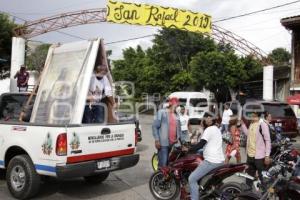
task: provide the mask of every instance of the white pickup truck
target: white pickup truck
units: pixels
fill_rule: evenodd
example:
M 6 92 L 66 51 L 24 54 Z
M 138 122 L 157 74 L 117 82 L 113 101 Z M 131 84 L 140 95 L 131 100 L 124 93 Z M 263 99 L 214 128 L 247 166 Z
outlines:
M 30 122 L 20 122 L 19 119 L 21 111 L 30 95 L 26 93 L 9 93 L 1 95 L 0 100 L 0 168 L 6 169 L 6 178 L 8 189 L 15 198 L 22 199 L 27 199 L 37 194 L 42 176 L 50 176 L 63 179 L 67 178 L 82 177 L 88 182 L 97 183 L 104 181 L 108 176 L 111 171 L 118 170 L 131 167 L 137 164 L 140 156 L 136 153 L 137 134 L 134 122 L 130 122 L 99 124 L 82 124 L 80 119 L 76 124 L 76 119 L 70 119 L 68 123 L 41 123 L 29 116 Z M 51 77 L 54 77 L 53 73 L 49 70 L 53 68 L 53 60 L 59 60 L 55 56 L 69 52 L 68 56 L 73 56 L 72 51 L 66 51 L 75 48 L 69 45 L 67 50 L 64 49 L 56 55 L 55 47 L 51 50 L 53 55 L 52 59 L 48 52 L 48 69 L 43 78 L 48 80 L 42 80 L 39 90 L 35 98 L 33 109 L 29 114 L 36 112 L 45 106 L 39 98 L 40 94 L 45 95 L 45 85 L 51 85 Z M 58 102 L 64 106 L 63 100 L 71 100 L 60 98 L 56 99 L 49 95 L 51 101 Z M 84 82 L 76 83 L 81 90 L 86 85 Z M 77 89 L 77 97 L 86 98 L 86 95 L 80 95 Z M 95 45 L 99 47 L 99 40 L 91 42 Z M 84 106 L 80 109 L 75 109 L 76 112 L 83 112 Z M 77 56 L 78 54 L 78 48 L 83 45 L 75 46 Z M 85 61 L 90 60 L 91 56 L 81 59 Z M 74 113 L 71 117 L 77 117 L 78 113 Z M 49 77 L 45 76 L 51 72 L 53 74 Z M 93 52 L 93 49 L 88 49 L 89 53 Z M 74 70 L 74 62 L 70 69 Z M 65 62 L 64 67 L 69 65 Z M 56 87 L 54 83 L 51 88 Z M 87 52 L 83 54 L 87 57 Z M 86 100 L 81 100 L 82 104 Z M 35 104 L 39 103 L 40 107 Z M 78 118 L 82 118 L 82 114 Z M 70 98 L 75 98 L 74 95 Z

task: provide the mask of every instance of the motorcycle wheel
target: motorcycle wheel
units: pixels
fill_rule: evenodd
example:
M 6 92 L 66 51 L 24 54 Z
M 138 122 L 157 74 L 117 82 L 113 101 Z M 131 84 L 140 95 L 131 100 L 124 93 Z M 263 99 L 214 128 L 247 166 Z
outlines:
M 153 170 L 153 171 L 157 171 L 158 169 L 158 154 L 156 153 L 154 153 L 152 157 L 151 162 Z
M 152 194 L 155 199 L 160 200 L 173 200 L 177 198 L 180 192 L 180 187 L 179 185 L 174 178 L 170 177 L 166 180 L 166 179 L 161 171 L 156 171 L 151 177 L 149 183 L 149 187 Z
M 229 182 L 222 185 L 219 190 L 221 198 L 222 199 L 226 199 L 231 200 L 235 199 L 238 195 L 242 193 L 244 190 L 245 189 L 243 184 L 234 182 Z

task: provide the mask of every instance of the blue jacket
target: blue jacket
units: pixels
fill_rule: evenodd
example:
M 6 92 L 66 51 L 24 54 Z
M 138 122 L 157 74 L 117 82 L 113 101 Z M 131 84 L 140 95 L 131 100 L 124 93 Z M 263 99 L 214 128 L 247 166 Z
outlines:
M 152 133 L 154 137 L 154 139 L 159 141 L 161 146 L 169 146 L 169 114 L 167 109 L 163 109 L 159 110 L 155 119 L 152 126 Z M 181 134 L 181 129 L 179 116 L 177 114 L 176 116 L 176 135 L 177 139 L 179 139 Z

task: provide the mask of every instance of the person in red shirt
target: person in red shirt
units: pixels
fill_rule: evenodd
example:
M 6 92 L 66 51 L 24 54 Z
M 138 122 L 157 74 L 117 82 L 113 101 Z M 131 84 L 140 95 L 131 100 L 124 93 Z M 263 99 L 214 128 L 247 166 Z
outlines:
M 165 166 L 168 164 L 168 160 L 170 148 L 173 145 L 178 142 L 181 132 L 181 127 L 179 117 L 176 112 L 176 107 L 178 106 L 179 102 L 177 98 L 170 98 L 169 102 L 169 106 L 170 107 L 159 110 L 152 126 L 153 135 L 155 140 L 155 146 L 158 151 L 158 159 L 159 161 L 158 166 L 161 167 Z
M 16 79 L 17 77 L 17 87 L 19 88 L 19 92 L 26 92 L 28 88 L 29 73 L 26 70 L 26 69 L 25 65 L 21 65 L 20 70 L 16 73 L 14 77 Z

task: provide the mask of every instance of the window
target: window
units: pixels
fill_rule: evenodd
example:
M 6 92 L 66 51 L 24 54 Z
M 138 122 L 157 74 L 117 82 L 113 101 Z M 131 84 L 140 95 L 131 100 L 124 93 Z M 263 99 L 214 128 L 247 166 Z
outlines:
M 179 104 L 183 106 L 186 106 L 187 99 L 185 98 L 179 98 Z
M 207 107 L 208 105 L 207 99 L 203 98 L 191 98 L 190 101 L 190 105 L 193 107 Z
M 293 111 L 289 105 L 285 104 L 264 104 L 264 107 L 265 111 L 269 112 L 272 116 L 273 117 L 295 117 L 295 115 Z
M 1 106 L 0 119 L 6 121 L 19 121 L 20 114 L 22 110 L 23 106 L 26 102 L 28 97 L 30 97 L 27 95 L 4 95 L 1 102 Z

